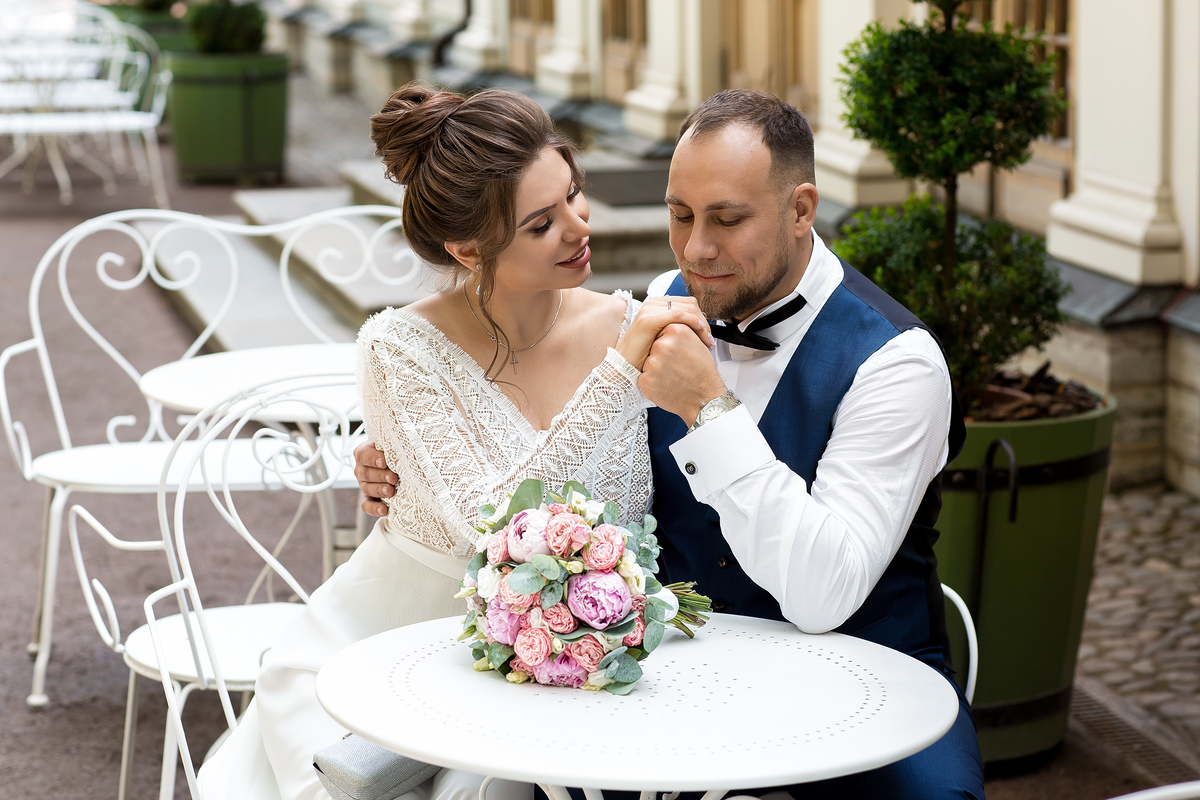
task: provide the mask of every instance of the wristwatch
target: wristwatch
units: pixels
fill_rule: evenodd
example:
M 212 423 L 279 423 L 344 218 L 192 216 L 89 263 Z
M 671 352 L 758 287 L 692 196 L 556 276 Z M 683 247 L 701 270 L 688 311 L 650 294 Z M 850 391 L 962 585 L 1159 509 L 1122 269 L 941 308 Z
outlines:
M 743 404 L 731 390 L 726 392 L 704 404 L 699 411 L 695 420 L 688 430 L 689 433 L 696 430 L 701 426 L 712 421 L 723 414 Z

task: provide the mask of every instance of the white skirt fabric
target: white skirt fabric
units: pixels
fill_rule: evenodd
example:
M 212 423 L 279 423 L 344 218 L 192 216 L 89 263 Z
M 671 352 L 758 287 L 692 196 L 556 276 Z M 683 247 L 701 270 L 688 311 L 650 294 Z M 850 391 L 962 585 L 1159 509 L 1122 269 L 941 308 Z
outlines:
M 466 563 L 387 530 L 385 520 L 379 520 L 369 537 L 326 583 L 313 592 L 305 612 L 266 653 L 253 700 L 237 728 L 201 769 L 198 777 L 202 800 L 330 800 L 312 765 L 312 754 L 339 741 L 347 732 L 324 711 L 315 694 L 316 674 L 327 660 L 349 644 L 387 630 L 417 622 L 465 613 L 465 601 L 453 599 Z M 443 770 L 402 800 L 475 800 L 483 777 L 455 770 Z M 497 780 L 488 787 L 487 800 L 532 800 L 532 786 Z

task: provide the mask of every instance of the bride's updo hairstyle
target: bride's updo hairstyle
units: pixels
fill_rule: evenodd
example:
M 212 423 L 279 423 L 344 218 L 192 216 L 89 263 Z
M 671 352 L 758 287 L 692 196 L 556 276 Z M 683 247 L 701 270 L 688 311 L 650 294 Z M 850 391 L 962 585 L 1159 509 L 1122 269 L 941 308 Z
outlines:
M 413 82 L 397 90 L 371 121 L 376 153 L 383 161 L 388 178 L 406 187 L 402 208 L 403 233 L 415 253 L 426 262 L 458 278 L 467 270 L 445 249 L 445 243 L 476 243 L 482 260 L 479 278 L 481 308 L 495 327 L 487 308 L 494 284 L 495 258 L 513 241 L 516 225 L 515 194 L 524 172 L 548 146 L 557 150 L 568 164 L 577 185 L 583 182 L 568 141 L 557 131 L 548 115 L 533 100 L 514 92 L 491 89 L 466 97 Z

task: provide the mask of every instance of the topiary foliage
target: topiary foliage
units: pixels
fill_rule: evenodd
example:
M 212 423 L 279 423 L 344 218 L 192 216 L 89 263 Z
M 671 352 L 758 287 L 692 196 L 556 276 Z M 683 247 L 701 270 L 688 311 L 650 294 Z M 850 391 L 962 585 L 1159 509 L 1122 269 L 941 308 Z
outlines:
M 212 0 L 212 2 L 190 5 L 186 17 L 187 23 L 198 50 L 205 53 L 255 53 L 261 50 L 265 35 L 266 16 L 256 2 L 234 3 L 229 0 Z
M 984 162 L 1005 170 L 1028 160 L 1031 141 L 1046 134 L 1066 106 L 1060 94 L 1051 90 L 1054 58 L 1037 63 L 1032 49 L 1041 40 L 1019 37 L 1010 27 L 996 32 L 988 21 L 981 30 L 968 30 L 966 17 L 953 24 L 958 0 L 937 0 L 929 22 L 921 26 L 902 21 L 898 29 L 889 30 L 874 22 L 846 52 L 842 97 L 847 109 L 844 119 L 851 131 L 885 152 L 898 176 L 931 180 L 943 188 L 948 211 L 940 261 L 945 289 L 949 291 L 955 263 L 955 221 L 957 217 L 957 177 Z
M 847 236 L 836 243 L 836 251 L 895 299 L 916 312 L 945 345 L 948 365 L 965 412 L 974 408 L 991 375 L 1007 361 L 1028 347 L 1039 347 L 1051 338 L 1063 319 L 1056 305 L 1068 289 L 1056 273 L 1045 265 L 1043 240 L 995 219 L 957 225 L 958 255 L 949 292 L 942 287 L 940 260 L 946 209 L 928 197 L 910 199 L 900 209 L 874 209 L 857 214 Z

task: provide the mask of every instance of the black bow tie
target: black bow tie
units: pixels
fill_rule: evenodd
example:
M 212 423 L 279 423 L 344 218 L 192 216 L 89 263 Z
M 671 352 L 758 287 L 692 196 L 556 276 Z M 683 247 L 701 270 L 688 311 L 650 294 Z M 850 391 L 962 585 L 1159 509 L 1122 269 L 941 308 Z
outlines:
M 778 349 L 778 343 L 757 332 L 775 326 L 799 312 L 807 304 L 804 296 L 797 296 L 780 308 L 757 318 L 748 325 L 744 331 L 735 325 L 709 325 L 714 338 L 723 340 L 729 343 L 753 349 L 768 351 Z

